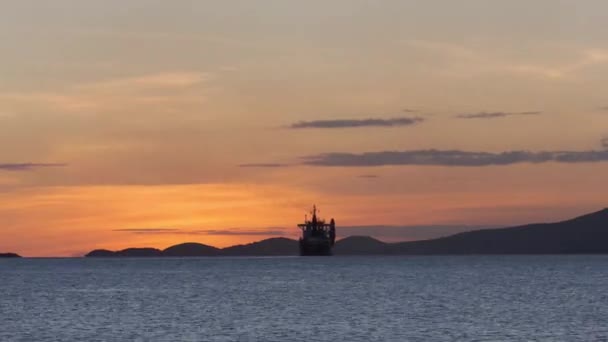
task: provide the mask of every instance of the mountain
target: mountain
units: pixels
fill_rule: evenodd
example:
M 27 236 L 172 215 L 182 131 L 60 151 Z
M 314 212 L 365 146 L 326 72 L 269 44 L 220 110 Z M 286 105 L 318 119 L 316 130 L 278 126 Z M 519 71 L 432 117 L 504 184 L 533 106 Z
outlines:
M 117 252 L 118 256 L 141 257 L 157 257 L 162 256 L 162 252 L 158 249 L 154 248 L 129 248 L 124 250 Z
M 158 249 L 152 248 L 129 248 L 119 251 L 115 252 L 101 249 L 95 250 L 85 255 L 87 257 L 158 257 L 162 256 L 162 252 Z
M 285 238 L 272 238 L 249 244 L 234 246 L 222 249 L 194 242 L 184 243 L 169 247 L 162 251 L 152 248 L 132 248 L 114 252 L 102 249 L 95 250 L 85 255 L 85 257 L 98 257 L 102 258 L 113 257 L 195 257 L 218 256 L 271 256 L 298 255 L 298 241 Z
M 533 224 L 509 228 L 481 230 L 463 233 L 433 240 L 399 243 L 391 245 L 391 254 L 591 254 L 608 253 L 608 208 L 604 210 L 565 221 L 555 223 Z
M 94 250 L 85 255 L 85 257 L 114 257 L 118 256 L 115 252 L 103 249 L 96 249 L 98 250 Z
M 162 256 L 179 257 L 188 257 L 211 256 L 216 256 L 220 254 L 220 249 L 210 246 L 198 243 L 191 243 L 183 243 L 178 245 L 172 246 L 162 251 Z
M 21 258 L 21 256 L 17 254 L 13 253 L 0 253 L 0 258 Z
M 385 243 L 370 237 L 354 236 L 337 241 L 334 250 L 334 255 L 400 255 L 465 254 L 608 254 L 608 208 L 600 211 L 565 221 L 554 223 L 533 224 L 509 228 L 479 230 L 461 233 L 446 237 L 428 240 L 396 243 Z M 151 248 L 134 248 L 116 252 L 105 250 L 95 250 L 85 256 L 90 257 L 108 257 L 123 256 L 127 257 L 190 256 L 269 256 L 298 255 L 298 241 L 285 238 L 272 238 L 249 244 L 234 246 L 222 249 L 196 243 L 187 243 L 170 247 L 163 251 Z
M 229 256 L 277 256 L 298 255 L 299 253 L 298 241 L 285 238 L 272 238 L 253 243 L 229 247 L 222 250 L 222 255 Z
M 388 244 L 370 237 L 364 236 L 351 236 L 338 241 L 336 243 L 334 247 L 334 255 L 363 255 L 386 254 L 389 248 L 390 244 Z

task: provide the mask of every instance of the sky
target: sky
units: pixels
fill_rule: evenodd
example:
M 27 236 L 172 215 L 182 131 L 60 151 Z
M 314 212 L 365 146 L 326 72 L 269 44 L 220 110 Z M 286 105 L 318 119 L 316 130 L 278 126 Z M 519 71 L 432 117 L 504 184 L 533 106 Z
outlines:
M 425 239 L 472 229 L 561 220 L 607 207 L 606 183 L 608 179 L 608 46 L 608 2 L 601 0 L 418 1 L 410 0 L 260 0 L 210 1 L 112 0 L 95 2 L 76 0 L 0 0 L 0 224 L 0 250 L 31 256 L 79 256 L 95 248 L 166 247 L 179 242 L 194 241 L 221 247 L 275 236 L 298 237 L 296 226 L 315 203 L 325 218 L 336 218 L 339 235 L 372 235 L 386 241 Z

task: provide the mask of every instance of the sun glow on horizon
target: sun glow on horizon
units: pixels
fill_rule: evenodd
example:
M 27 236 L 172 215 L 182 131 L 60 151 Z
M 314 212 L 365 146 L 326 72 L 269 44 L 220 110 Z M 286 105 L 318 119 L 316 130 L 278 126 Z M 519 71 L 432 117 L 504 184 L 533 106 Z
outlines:
M 121 249 L 129 247 L 153 247 L 161 249 L 181 242 L 197 242 L 219 247 L 247 243 L 271 237 L 281 236 L 295 238 L 298 233 L 296 226 L 314 202 L 321 208 L 321 216 L 336 218 L 339 227 L 366 225 L 485 224 L 501 221 L 508 222 L 510 217 L 519 216 L 520 224 L 537 217 L 545 217 L 545 211 L 521 213 L 523 207 L 551 203 L 551 194 L 540 197 L 536 194 L 511 196 L 504 198 L 491 193 L 474 193 L 464 197 L 461 193 L 429 195 L 405 194 L 385 195 L 381 197 L 353 194 L 331 195 L 285 186 L 250 184 L 200 184 L 196 185 L 100 186 L 26 188 L 16 192 L 0 193 L 0 204 L 4 227 L 0 232 L 0 248 L 14 250 L 26 256 L 80 256 L 93 249 Z M 483 217 L 484 208 L 477 208 L 480 202 L 493 203 L 494 208 Z

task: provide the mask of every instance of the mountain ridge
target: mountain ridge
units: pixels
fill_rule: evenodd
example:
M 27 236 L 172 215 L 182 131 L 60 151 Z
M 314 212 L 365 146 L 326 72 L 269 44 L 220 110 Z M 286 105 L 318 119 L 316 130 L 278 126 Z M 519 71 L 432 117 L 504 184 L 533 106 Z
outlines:
M 334 250 L 334 255 L 410 255 L 453 254 L 457 255 L 472 254 L 608 254 L 608 207 L 599 211 L 583 215 L 567 220 L 551 223 L 536 223 L 510 227 L 475 230 L 434 239 L 391 243 L 384 242 L 368 236 L 350 236 L 337 241 Z M 265 256 L 298 255 L 297 240 L 279 237 L 241 245 L 227 247 L 222 249 L 197 243 L 188 243 L 191 248 L 200 250 L 200 253 L 165 253 L 183 244 L 169 247 L 163 251 L 152 248 L 129 249 L 115 252 L 104 250 L 96 250 L 86 255 L 87 257 L 154 256 Z

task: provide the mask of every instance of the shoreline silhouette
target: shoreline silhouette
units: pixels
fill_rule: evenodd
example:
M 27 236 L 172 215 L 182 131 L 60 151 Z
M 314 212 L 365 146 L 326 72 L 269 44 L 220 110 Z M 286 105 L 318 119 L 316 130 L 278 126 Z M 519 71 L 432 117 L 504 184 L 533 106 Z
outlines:
M 504 228 L 476 230 L 434 239 L 414 241 L 389 243 L 367 236 L 350 236 L 337 241 L 334 250 L 334 255 L 440 255 L 497 254 L 608 254 L 608 208 L 603 210 L 564 221 L 553 223 L 543 223 Z M 155 248 L 130 248 L 118 251 L 99 249 L 87 253 L 84 257 L 210 257 L 233 256 L 294 256 L 299 254 L 297 240 L 280 237 L 223 248 L 219 248 L 195 242 L 182 243 L 162 250 Z
M 0 258 L 21 258 L 21 256 L 15 253 L 0 253 Z
M 608 254 L 608 208 L 602 210 L 563 221 L 552 223 L 538 223 L 512 227 L 475 230 L 433 239 L 402 242 L 384 242 L 369 236 L 349 236 L 336 241 L 333 255 L 456 255 L 529 254 Z M 185 242 L 162 249 L 150 247 L 135 247 L 114 251 L 106 249 L 95 249 L 82 256 L 87 258 L 152 257 L 214 257 L 237 256 L 299 256 L 299 240 L 282 237 L 275 237 L 264 240 L 222 248 L 212 246 L 197 242 Z M 0 253 L 0 258 L 23 258 L 24 256 L 14 253 Z

